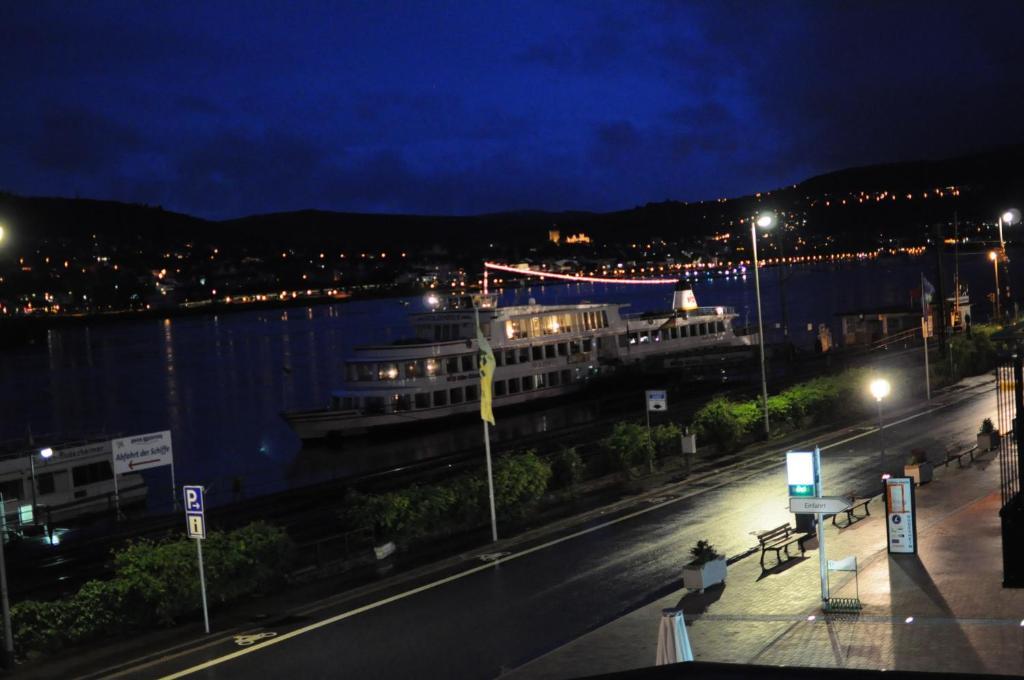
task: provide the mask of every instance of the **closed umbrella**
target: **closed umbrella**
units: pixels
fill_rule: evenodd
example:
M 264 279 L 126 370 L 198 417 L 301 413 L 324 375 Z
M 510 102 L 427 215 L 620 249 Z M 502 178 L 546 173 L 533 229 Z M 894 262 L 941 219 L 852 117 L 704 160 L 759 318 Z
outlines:
M 693 661 L 693 652 L 687 634 L 683 610 L 670 608 L 662 610 L 662 614 L 659 631 L 656 659 L 656 665 L 662 665 L 687 661 Z

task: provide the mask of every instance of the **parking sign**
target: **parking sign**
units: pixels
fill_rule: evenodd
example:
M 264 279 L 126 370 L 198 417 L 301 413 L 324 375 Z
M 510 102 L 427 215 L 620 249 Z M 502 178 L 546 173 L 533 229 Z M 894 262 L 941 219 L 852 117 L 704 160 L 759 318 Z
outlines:
M 186 516 L 187 529 L 189 538 L 200 539 L 206 539 L 203 494 L 203 487 L 199 486 L 184 486 L 183 491 Z

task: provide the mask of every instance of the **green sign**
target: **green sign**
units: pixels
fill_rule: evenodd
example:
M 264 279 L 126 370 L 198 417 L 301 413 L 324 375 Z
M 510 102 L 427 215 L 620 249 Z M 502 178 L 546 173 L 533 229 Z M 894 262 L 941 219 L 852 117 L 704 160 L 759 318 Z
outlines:
M 794 497 L 813 497 L 817 495 L 815 485 L 811 484 L 803 484 L 795 485 L 791 484 L 789 487 L 789 496 Z

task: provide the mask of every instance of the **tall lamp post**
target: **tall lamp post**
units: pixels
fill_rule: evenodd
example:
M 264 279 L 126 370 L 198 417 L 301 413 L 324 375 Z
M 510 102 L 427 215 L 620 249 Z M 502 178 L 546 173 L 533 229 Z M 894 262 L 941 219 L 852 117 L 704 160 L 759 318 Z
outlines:
M 1003 212 L 998 219 L 1000 244 L 999 257 L 1006 269 L 1005 283 L 1009 289 L 1011 284 L 1009 273 L 1009 258 L 1007 257 L 1003 232 L 1003 228 L 1012 226 L 1021 221 L 1021 212 L 1014 207 Z M 997 298 L 1000 294 L 999 287 L 997 283 Z M 1009 302 L 1009 290 L 1007 296 L 1007 302 Z
M 762 401 L 764 416 L 764 429 L 766 438 L 770 437 L 770 427 L 768 409 L 768 400 L 764 341 L 764 333 L 759 278 L 759 268 L 757 250 L 757 228 L 768 230 L 775 226 L 777 219 L 773 212 L 763 212 L 751 222 L 751 232 L 755 286 L 759 337 L 760 364 L 762 383 Z
M 3 650 L 0 654 L 0 664 L 6 669 L 12 669 L 14 665 L 14 647 L 6 573 L 6 561 L 4 553 L 4 544 L 6 540 L 6 505 L 1 494 L 0 497 L 0 611 L 4 632 Z M 5 235 L 4 226 L 0 225 L 0 244 L 3 240 Z
M 883 378 L 872 380 L 869 387 L 871 393 L 876 399 L 878 406 L 878 425 L 880 448 L 882 458 L 884 459 L 885 451 L 885 443 L 883 429 L 883 419 L 882 400 L 890 394 L 891 388 L 889 381 Z
M 993 264 L 993 268 L 995 281 L 995 290 L 993 298 L 994 304 L 994 314 L 996 319 L 998 320 L 1000 316 L 1000 304 L 999 300 L 1000 296 L 1000 292 L 998 266 L 998 255 L 996 251 L 990 251 L 989 257 Z

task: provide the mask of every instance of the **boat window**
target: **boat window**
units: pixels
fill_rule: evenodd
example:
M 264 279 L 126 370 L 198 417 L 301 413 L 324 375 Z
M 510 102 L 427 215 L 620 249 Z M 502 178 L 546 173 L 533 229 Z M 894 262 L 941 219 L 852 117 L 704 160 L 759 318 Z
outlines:
M 404 367 L 404 377 L 411 379 L 422 377 L 425 373 L 425 366 L 423 360 L 414 360 L 405 362 Z
M 531 317 L 530 322 L 530 331 L 532 337 L 537 337 L 542 335 L 541 322 L 539 317 Z M 545 329 L 544 333 L 547 333 L 547 330 Z
M 529 363 L 531 354 L 529 347 L 524 347 L 519 349 L 519 355 L 518 357 L 519 363 Z
M 606 310 L 602 310 L 600 314 L 601 314 L 601 323 L 600 328 L 608 328 L 609 324 Z
M 650 343 L 651 338 L 650 337 L 650 332 L 645 331 L 640 333 L 639 338 L 639 343 L 644 344 Z
M 384 414 L 386 405 L 384 397 L 365 397 L 364 400 L 363 410 L 365 414 Z
M 662 335 L 660 330 L 655 330 L 650 333 L 653 342 L 660 342 L 662 339 Z
M 471 371 L 475 370 L 476 366 L 475 364 L 476 356 L 475 354 L 468 354 L 461 357 L 461 366 L 463 371 Z
M 671 337 L 671 330 L 667 328 L 663 328 L 661 331 L 661 339 L 666 341 L 670 339 Z
M 414 399 L 416 409 L 423 409 L 430 408 L 431 405 L 430 400 L 430 393 L 423 392 L 419 393 L 416 393 Z
M 543 359 L 543 346 L 539 345 L 534 345 L 531 349 L 532 356 L 532 360 L 537 361 Z
M 357 399 L 350 397 L 343 397 L 337 401 L 338 407 L 342 410 L 351 410 L 357 408 Z
M 568 384 L 572 382 L 572 378 L 571 371 L 567 369 L 560 371 L 561 383 L 564 384 Z
M 506 393 L 506 385 L 505 381 L 495 381 L 493 386 L 494 396 L 504 396 Z
M 701 323 L 699 326 L 699 334 L 703 336 L 703 335 L 707 335 L 708 331 L 708 327 L 707 323 Z
M 0 494 L 5 500 L 18 499 L 22 498 L 23 486 L 21 478 L 0 483 Z
M 465 390 L 465 395 L 466 401 L 474 401 L 478 399 L 477 389 L 477 385 L 466 385 Z
M 449 392 L 451 404 L 458 404 L 464 402 L 463 390 L 460 386 L 455 388 L 451 388 Z
M 592 316 L 590 312 L 584 312 L 581 316 L 582 326 L 583 330 L 592 330 Z
M 676 340 L 679 336 L 679 329 L 673 326 L 670 330 L 670 335 L 671 339 Z
M 456 355 L 456 357 L 450 357 L 446 358 L 445 363 L 445 371 L 447 375 L 451 375 L 455 374 L 459 372 L 459 359 Z
M 569 351 L 570 354 L 581 354 L 581 343 L 577 340 L 573 340 L 568 343 Z
M 534 378 L 536 388 L 539 389 L 546 387 L 546 380 L 544 374 L 537 374 Z
M 585 338 L 582 342 L 582 346 L 583 352 L 588 353 L 592 351 L 593 345 L 593 340 L 590 338 Z
M 366 362 L 362 362 L 360 363 L 355 363 L 350 365 L 350 368 L 354 370 L 354 379 L 358 381 L 370 381 L 374 380 L 374 364 Z
M 396 394 L 392 396 L 392 411 L 394 412 L 407 411 L 412 409 L 412 400 L 410 394 Z
M 379 380 L 384 381 L 394 380 L 398 378 L 398 366 L 394 363 L 380 363 L 378 367 L 377 375 Z
M 628 333 L 628 345 L 634 345 L 638 344 L 639 338 L 638 333 Z
M 433 392 L 433 405 L 436 407 L 441 406 L 445 406 L 447 403 L 447 392 L 443 390 Z
M 563 342 L 557 344 L 557 351 L 559 356 L 567 356 L 568 350 L 567 343 Z
M 548 384 L 552 386 L 557 386 L 560 384 L 559 377 L 559 373 L 556 371 L 552 371 L 547 374 Z
M 37 475 L 36 480 L 37 488 L 39 494 L 51 494 L 55 492 L 54 473 L 44 473 Z
M 556 348 L 554 344 L 544 345 L 545 358 L 554 358 L 557 356 L 556 352 Z
M 494 353 L 495 364 L 498 368 L 504 365 L 504 353 L 500 350 Z
M 520 390 L 520 385 L 519 378 L 512 378 L 508 380 L 508 394 L 517 394 Z
M 596 338 L 596 347 L 599 351 L 603 346 L 603 338 L 599 336 L 599 337 Z
M 112 479 L 113 478 L 110 461 L 100 461 L 95 463 L 78 466 L 72 469 L 73 479 L 73 485 L 76 487 Z
M 725 323 L 721 321 L 717 321 L 716 324 L 718 334 L 719 333 L 723 333 L 726 331 L 725 324 Z
M 505 361 L 506 365 L 514 365 L 516 362 L 516 354 L 515 350 L 509 349 L 511 350 L 506 350 L 505 355 Z
M 618 346 L 623 348 L 630 344 L 628 335 L 619 335 L 618 338 Z
M 515 339 L 527 337 L 527 325 L 525 319 L 511 319 L 506 321 L 505 331 L 507 339 Z
M 521 385 L 522 391 L 528 391 L 533 389 L 533 375 L 528 375 L 521 378 Z

